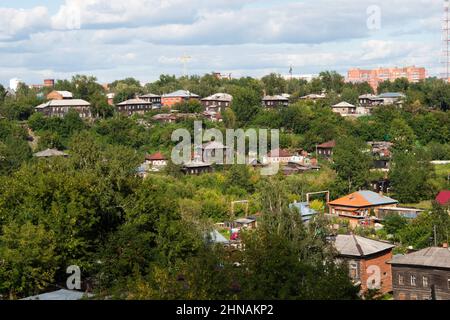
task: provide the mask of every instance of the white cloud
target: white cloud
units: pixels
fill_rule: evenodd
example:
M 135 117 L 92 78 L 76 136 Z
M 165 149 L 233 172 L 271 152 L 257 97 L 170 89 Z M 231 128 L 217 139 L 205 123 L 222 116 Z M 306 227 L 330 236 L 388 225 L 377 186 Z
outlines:
M 315 73 L 325 69 L 335 69 L 342 72 L 353 65 L 362 67 L 413 63 L 436 70 L 439 59 L 441 3 L 435 0 L 315 0 L 293 1 L 246 0 L 66 0 L 52 16 L 46 7 L 37 7 L 32 9 L 0 8 L 0 71 L 0 81 L 16 70 L 21 79 L 36 78 L 51 73 L 56 77 L 65 77 L 79 72 L 93 73 L 107 81 L 126 76 L 135 76 L 145 81 L 157 78 L 160 73 L 182 73 L 182 66 L 179 57 L 185 53 L 194 57 L 188 66 L 190 73 L 199 73 L 215 71 L 231 72 L 235 75 L 261 75 L 268 71 L 286 72 L 291 64 L 298 73 Z M 381 12 L 381 30 L 371 31 L 366 26 L 367 15 L 366 10 L 369 5 L 379 5 Z
M 49 18 L 48 11 L 46 7 L 39 6 L 28 10 L 8 8 L 0 8 L 0 41 L 4 41 L 13 40 L 21 37 L 25 37 L 35 29 L 38 29 L 47 27 Z

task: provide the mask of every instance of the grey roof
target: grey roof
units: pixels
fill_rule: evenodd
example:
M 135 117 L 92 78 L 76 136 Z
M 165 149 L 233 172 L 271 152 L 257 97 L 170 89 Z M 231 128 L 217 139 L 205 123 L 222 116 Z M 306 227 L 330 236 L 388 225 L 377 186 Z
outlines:
M 209 167 L 213 164 L 210 163 L 208 163 L 201 161 L 193 161 L 184 164 L 184 167 L 189 168 L 196 168 Z
M 65 100 L 52 100 L 35 107 L 37 109 L 43 109 L 49 107 L 79 107 L 83 106 L 88 107 L 90 106 L 90 103 L 84 100 L 80 99 L 67 99 Z
M 241 219 L 237 219 L 236 218 L 235 223 L 242 224 L 249 224 L 254 222 L 256 220 L 252 219 L 244 218 L 239 218 Z
M 58 93 L 64 98 L 66 99 L 70 99 L 73 98 L 73 94 L 71 92 L 67 91 L 55 91 Z
M 186 90 L 180 90 L 167 94 L 163 95 L 163 97 L 168 97 L 166 98 L 174 97 L 191 98 L 199 98 L 199 96 Z
M 151 105 L 152 103 L 145 100 L 139 99 L 130 99 L 128 100 L 127 100 L 117 104 L 118 106 L 133 105 Z
M 334 108 L 346 107 L 347 108 L 354 108 L 355 106 L 351 104 L 344 101 L 345 102 L 342 102 L 332 106 Z
M 230 102 L 234 99 L 233 98 L 230 94 L 222 93 L 217 93 L 203 99 L 201 100 L 206 101 L 221 101 Z
M 359 95 L 359 99 L 364 99 L 377 100 L 381 100 L 381 98 L 378 98 L 380 97 L 372 94 L 365 94 L 360 96 Z
M 358 192 L 360 194 L 368 201 L 375 205 L 389 204 L 398 203 L 398 201 L 386 196 L 378 194 L 378 193 L 371 191 L 367 190 L 363 190 Z
M 389 243 L 374 240 L 354 235 L 338 235 L 334 243 L 335 247 L 341 255 L 349 256 L 362 257 L 368 256 L 388 250 L 394 248 L 395 246 Z
M 223 143 L 216 141 L 213 141 L 203 144 L 202 149 L 207 150 L 227 149 L 229 149 L 230 148 L 224 145 L 223 144 Z
M 150 93 L 148 93 L 150 94 L 147 94 L 139 96 L 139 98 L 158 98 L 162 96 L 158 95 L 155 94 Z
M 63 152 L 56 149 L 47 149 L 45 150 L 34 154 L 35 157 L 45 158 L 48 157 L 57 157 L 61 156 L 65 157 L 69 155 L 68 154 Z
M 306 95 L 300 98 L 301 99 L 322 99 L 326 98 L 326 95 L 324 94 L 310 94 Z
M 54 301 L 61 300 L 80 300 L 85 297 L 90 297 L 94 296 L 91 294 L 86 294 L 82 292 L 63 289 L 56 291 L 42 294 L 28 297 L 21 300 L 50 300 Z
M 409 265 L 429 267 L 433 267 L 450 269 L 450 250 L 447 248 L 431 247 L 416 252 L 405 255 L 399 255 L 394 257 L 389 263 L 396 265 Z
M 274 101 L 272 100 L 281 101 L 289 101 L 289 99 L 288 98 L 281 95 L 276 95 L 274 96 L 265 96 L 263 99 L 263 101 Z

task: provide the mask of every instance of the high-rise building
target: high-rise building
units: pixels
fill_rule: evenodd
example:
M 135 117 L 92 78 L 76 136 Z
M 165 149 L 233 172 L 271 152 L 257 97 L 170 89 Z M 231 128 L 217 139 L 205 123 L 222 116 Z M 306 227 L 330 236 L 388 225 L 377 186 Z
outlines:
M 10 79 L 9 86 L 9 88 L 15 91 L 16 91 L 19 86 L 19 84 L 23 83 L 23 81 L 22 80 L 17 78 L 12 78 L 14 79 Z
M 426 78 L 426 69 L 422 67 L 409 66 L 411 67 L 397 68 L 381 68 L 370 70 L 364 70 L 357 68 L 349 69 L 346 81 L 353 83 L 357 83 L 368 82 L 373 89 L 377 91 L 379 84 L 384 81 L 388 80 L 393 81 L 397 79 L 404 78 L 408 79 L 411 82 L 418 82 Z

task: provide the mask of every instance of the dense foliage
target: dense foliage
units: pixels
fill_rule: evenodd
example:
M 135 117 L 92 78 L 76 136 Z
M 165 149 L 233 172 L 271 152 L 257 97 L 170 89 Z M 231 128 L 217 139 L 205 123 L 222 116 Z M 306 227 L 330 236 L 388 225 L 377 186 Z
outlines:
M 403 91 L 408 97 L 403 108 L 384 106 L 375 109 L 373 115 L 352 119 L 343 118 L 330 110 L 329 105 L 344 100 L 355 104 L 358 95 L 373 92 L 368 84 L 348 85 L 336 72 L 325 72 L 314 81 L 286 80 L 274 73 L 259 80 L 248 78 L 221 80 L 211 75 L 176 78 L 162 74 L 159 80 L 143 86 L 133 78 L 113 82 L 109 89 L 116 94 L 116 102 L 134 97 L 138 93 L 165 93 L 184 88 L 204 97 L 217 92 L 228 92 L 234 96 L 232 107 L 224 112 L 222 123 L 203 122 L 206 128 L 281 128 L 280 147 L 315 152 L 316 145 L 331 140 L 337 140 L 333 163 L 320 158 L 321 171 L 286 177 L 279 175 L 269 178 L 261 176 L 258 170 L 247 166 L 218 167 L 214 173 L 197 176 L 182 176 L 179 166 L 170 162 L 164 172 L 152 174 L 144 180 L 136 176 L 136 169 L 143 161 L 145 154 L 160 151 L 169 155 L 174 144 L 171 140 L 172 132 L 179 127 L 193 130 L 192 119 L 163 125 L 152 121 L 153 112 L 141 117 L 126 118 L 115 114 L 106 102 L 105 90 L 93 77 L 81 76 L 56 82 L 56 89 L 72 91 L 75 97 L 92 101 L 96 120 L 88 123 L 72 112 L 64 118 L 46 118 L 32 110 L 35 105 L 44 102 L 47 91 L 40 92 L 23 86 L 11 97 L 0 85 L 0 294 L 4 298 L 17 298 L 38 293 L 65 282 L 67 265 L 77 264 L 82 268 L 83 279 L 91 281 L 99 297 L 150 299 L 184 298 L 191 299 L 355 299 L 357 293 L 348 278 L 348 270 L 335 262 L 336 254 L 326 241 L 327 225 L 320 219 L 305 227 L 296 214 L 288 209 L 288 203 L 304 199 L 307 192 L 330 190 L 333 198 L 370 186 L 370 182 L 384 176 L 370 171 L 372 163 L 366 142 L 377 140 L 395 142 L 392 169 L 388 176 L 392 183 L 391 195 L 403 203 L 413 203 L 432 199 L 440 189 L 449 188 L 448 167 L 433 167 L 430 160 L 450 160 L 449 86 L 433 78 L 415 85 L 402 81 L 381 84 L 381 91 Z M 448 215 L 436 206 L 411 222 L 395 216 L 377 236 L 416 248 L 448 241 L 450 226 Z M 262 213 L 261 228 L 243 235 L 244 252 L 230 252 L 210 244 L 207 236 L 215 224 L 246 214 L 244 207 L 237 207 L 233 217 L 230 211 L 231 201 L 249 200 L 249 214 Z M 261 96 L 265 94 L 291 93 L 292 104 L 279 110 L 267 110 L 261 107 Z M 65 149 L 69 158 L 35 159 L 31 154 L 49 148 Z M 300 95 L 327 92 L 327 98 L 318 102 L 296 100 Z M 192 102 L 176 106 L 181 112 L 201 112 L 201 104 Z M 319 209 L 323 205 L 319 198 L 316 203 Z

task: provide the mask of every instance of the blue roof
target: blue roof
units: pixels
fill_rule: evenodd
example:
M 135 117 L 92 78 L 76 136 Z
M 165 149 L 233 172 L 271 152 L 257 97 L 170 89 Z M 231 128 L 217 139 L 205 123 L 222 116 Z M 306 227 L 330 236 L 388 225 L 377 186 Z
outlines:
M 357 192 L 362 195 L 366 200 L 374 205 L 380 205 L 387 204 L 398 203 L 398 201 L 386 196 L 381 195 L 372 191 L 365 190 Z
M 298 203 L 294 203 L 289 205 L 289 207 L 290 209 L 295 208 L 299 211 L 302 217 L 303 221 L 309 221 L 312 217 L 313 216 L 317 214 L 317 211 L 314 210 L 310 208 L 309 204 L 306 202 L 302 202 Z
M 387 93 L 383 93 L 378 96 L 380 98 L 403 98 L 406 96 L 402 93 L 398 93 L 388 92 Z

